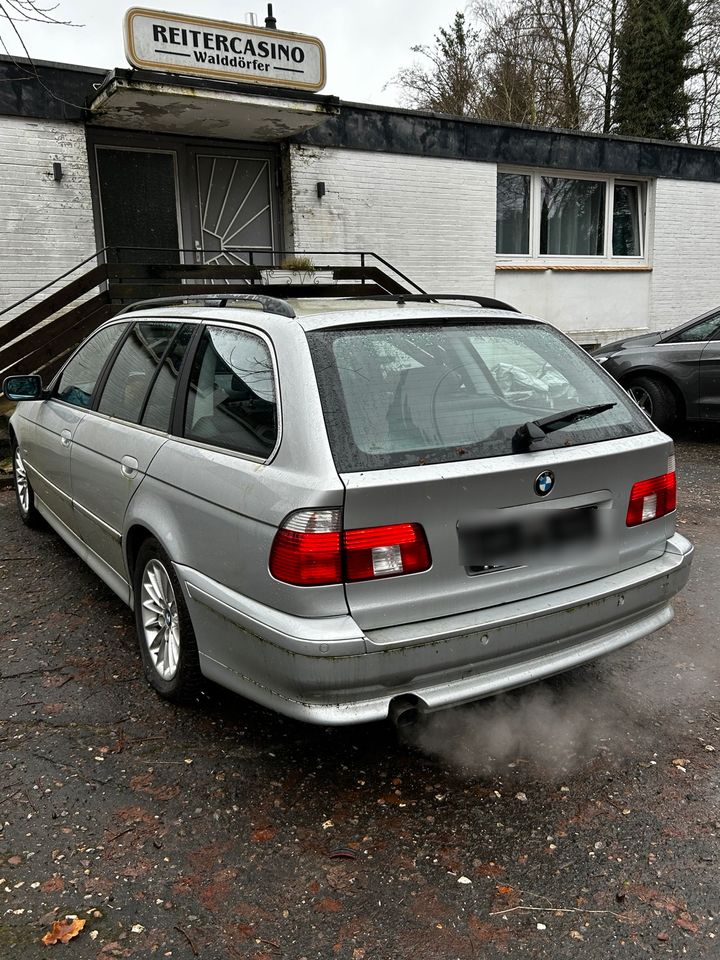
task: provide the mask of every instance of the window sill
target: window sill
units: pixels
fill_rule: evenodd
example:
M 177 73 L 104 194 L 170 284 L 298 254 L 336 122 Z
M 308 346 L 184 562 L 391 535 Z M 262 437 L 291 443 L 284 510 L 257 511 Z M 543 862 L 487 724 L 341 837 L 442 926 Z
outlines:
M 508 263 L 499 263 L 495 267 L 496 271 L 554 271 L 561 272 L 566 271 L 579 272 L 652 272 L 653 267 L 645 264 L 640 265 L 634 264 L 621 265 L 615 264 L 606 265 L 594 264 L 542 264 Z

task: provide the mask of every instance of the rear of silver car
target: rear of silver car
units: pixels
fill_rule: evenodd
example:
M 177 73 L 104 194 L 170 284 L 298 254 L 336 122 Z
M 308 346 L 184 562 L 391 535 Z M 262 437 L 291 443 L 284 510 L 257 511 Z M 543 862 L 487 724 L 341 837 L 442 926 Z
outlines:
M 615 383 L 555 329 L 528 319 L 469 312 L 414 311 L 407 320 L 395 312 L 368 318 L 309 322 L 306 333 L 325 421 L 326 436 L 343 493 L 337 502 L 325 495 L 296 505 L 280 524 L 270 552 L 269 571 L 283 598 L 281 611 L 204 583 L 191 570 L 184 571 L 193 617 L 213 616 L 200 632 L 216 631 L 216 649 L 230 649 L 238 626 L 246 638 L 231 664 L 201 656 L 205 673 L 285 713 L 319 723 L 347 723 L 386 717 L 393 703 L 425 711 L 466 702 L 552 675 L 617 649 L 665 625 L 673 616 L 670 599 L 687 581 L 692 548 L 675 530 L 675 469 L 671 439 L 658 432 Z M 347 611 L 333 616 L 309 616 L 314 604 L 341 587 Z

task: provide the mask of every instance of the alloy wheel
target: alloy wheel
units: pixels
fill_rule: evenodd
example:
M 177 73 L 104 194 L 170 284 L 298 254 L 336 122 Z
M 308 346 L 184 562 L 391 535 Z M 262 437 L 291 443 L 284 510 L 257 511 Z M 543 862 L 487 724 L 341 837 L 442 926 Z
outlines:
M 166 681 L 172 680 L 177 671 L 180 653 L 180 628 L 177 602 L 174 590 L 166 569 L 160 561 L 152 559 L 147 564 L 143 572 L 141 584 L 141 597 L 143 632 L 143 638 L 148 650 L 154 667 L 160 677 Z
M 20 449 L 16 448 L 14 456 L 14 461 L 15 481 L 19 505 L 23 515 L 27 515 L 30 510 L 30 488 L 26 468 L 22 459 Z
M 648 416 L 652 418 L 653 412 L 653 404 L 651 396 L 646 389 L 640 386 L 633 386 L 628 389 L 629 395 L 633 398 L 638 405 Z

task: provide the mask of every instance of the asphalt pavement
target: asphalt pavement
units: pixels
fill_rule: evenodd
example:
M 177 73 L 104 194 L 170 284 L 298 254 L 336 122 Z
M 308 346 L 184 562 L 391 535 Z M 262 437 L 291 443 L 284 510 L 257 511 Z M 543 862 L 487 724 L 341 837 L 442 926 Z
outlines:
M 17 519 L 13 491 L 0 489 L 0 958 L 139 958 L 405 960 L 524 958 L 607 960 L 618 957 L 720 957 L 720 663 L 718 652 L 720 600 L 720 429 L 687 431 L 676 443 L 680 490 L 679 527 L 697 546 L 691 582 L 676 602 L 676 618 L 667 628 L 619 653 L 566 676 L 467 708 L 436 715 L 401 738 L 389 723 L 334 730 L 288 721 L 210 684 L 193 708 L 177 708 L 158 699 L 143 680 L 131 613 L 51 531 L 27 532 Z M 67 914 L 78 918 L 68 944 L 45 945 L 40 938 Z

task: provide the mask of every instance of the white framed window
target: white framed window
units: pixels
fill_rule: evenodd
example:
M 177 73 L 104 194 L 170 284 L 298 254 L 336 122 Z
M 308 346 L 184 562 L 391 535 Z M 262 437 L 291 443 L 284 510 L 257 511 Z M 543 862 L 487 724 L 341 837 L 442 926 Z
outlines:
M 499 168 L 497 178 L 496 250 L 498 260 L 556 262 L 560 259 L 594 263 L 605 261 L 627 263 L 644 261 L 646 254 L 646 236 L 648 181 L 609 176 L 570 174 L 553 171 Z

